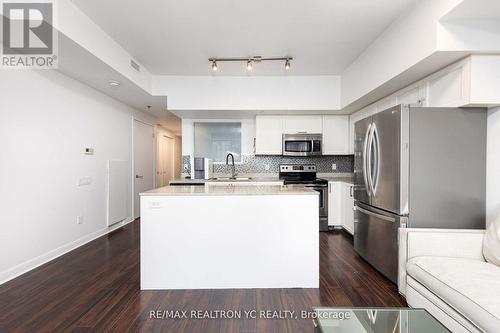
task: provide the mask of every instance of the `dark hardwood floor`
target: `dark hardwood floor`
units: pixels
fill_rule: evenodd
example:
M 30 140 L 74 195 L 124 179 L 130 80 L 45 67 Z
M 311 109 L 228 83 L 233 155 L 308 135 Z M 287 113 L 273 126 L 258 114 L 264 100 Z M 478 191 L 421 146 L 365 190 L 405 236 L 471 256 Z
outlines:
M 351 238 L 342 232 L 320 233 L 320 289 L 263 289 L 139 291 L 139 220 L 125 227 L 92 242 L 0 286 L 0 332 L 207 332 L 312 332 L 312 323 L 311 319 L 223 319 L 150 319 L 150 310 L 272 310 L 309 311 L 312 306 L 329 306 L 348 307 L 352 306 L 393 307 L 406 306 L 404 300 L 398 295 L 396 286 L 380 275 L 354 252 Z

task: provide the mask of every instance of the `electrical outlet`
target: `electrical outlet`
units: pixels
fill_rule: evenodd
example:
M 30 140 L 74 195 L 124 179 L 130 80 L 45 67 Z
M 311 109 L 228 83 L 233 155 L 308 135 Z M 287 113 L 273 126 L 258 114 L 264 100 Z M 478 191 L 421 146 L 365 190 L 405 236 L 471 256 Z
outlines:
M 268 171 L 270 170 L 270 165 L 269 164 L 265 164 L 265 170 Z
M 334 162 L 332 165 L 332 170 L 337 170 L 337 166 Z
M 77 216 L 77 224 L 81 225 L 82 223 L 83 225 L 83 219 L 84 221 L 83 216 Z
M 78 184 L 76 185 L 80 186 L 84 186 L 89 185 L 92 183 L 92 178 L 90 177 L 82 177 L 78 179 Z

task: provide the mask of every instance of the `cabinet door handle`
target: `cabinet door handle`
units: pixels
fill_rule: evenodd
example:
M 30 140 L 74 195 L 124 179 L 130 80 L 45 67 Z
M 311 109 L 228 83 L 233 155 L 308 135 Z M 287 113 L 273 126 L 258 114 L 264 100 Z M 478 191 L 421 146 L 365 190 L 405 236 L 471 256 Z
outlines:
M 350 186 L 350 196 L 352 199 L 353 195 L 353 186 Z

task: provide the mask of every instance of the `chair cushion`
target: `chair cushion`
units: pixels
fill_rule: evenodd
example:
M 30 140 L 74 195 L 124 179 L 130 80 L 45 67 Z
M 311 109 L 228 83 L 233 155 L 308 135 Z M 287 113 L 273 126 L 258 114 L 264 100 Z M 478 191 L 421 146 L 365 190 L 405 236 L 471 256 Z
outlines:
M 407 271 L 409 275 L 479 328 L 487 332 L 496 332 L 500 327 L 500 267 L 483 261 L 469 259 L 442 257 L 423 257 L 412 258 L 407 264 Z
M 500 214 L 496 220 L 491 223 L 488 227 L 483 241 L 483 255 L 487 261 L 500 267 Z

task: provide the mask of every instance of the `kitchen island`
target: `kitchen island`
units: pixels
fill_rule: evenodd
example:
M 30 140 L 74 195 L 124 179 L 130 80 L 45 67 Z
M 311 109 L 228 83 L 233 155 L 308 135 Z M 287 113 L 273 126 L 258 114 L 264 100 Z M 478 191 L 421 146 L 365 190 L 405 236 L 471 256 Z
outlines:
M 141 289 L 178 289 L 263 288 L 319 288 L 319 236 L 318 193 L 303 187 L 281 186 L 168 186 L 141 193 Z

